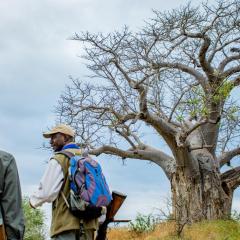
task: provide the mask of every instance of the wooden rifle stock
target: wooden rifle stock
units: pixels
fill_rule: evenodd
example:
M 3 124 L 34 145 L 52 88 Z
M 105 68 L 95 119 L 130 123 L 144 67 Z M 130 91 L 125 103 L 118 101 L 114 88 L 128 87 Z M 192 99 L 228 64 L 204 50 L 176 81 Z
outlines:
M 129 220 L 114 220 L 114 218 L 119 209 L 126 198 L 127 196 L 119 192 L 115 191 L 113 191 L 112 194 L 112 200 L 107 209 L 106 219 L 105 220 L 99 227 L 96 240 L 105 240 L 106 238 L 108 224 L 112 222 L 129 222 Z
M 0 217 L 0 240 L 7 240 L 6 235 L 5 229 L 4 226 L 3 221 Z
M 107 210 L 106 220 L 107 219 L 111 221 L 113 221 L 114 217 L 121 206 L 122 204 L 125 200 L 127 196 L 119 192 L 113 191 L 112 194 L 112 200 Z

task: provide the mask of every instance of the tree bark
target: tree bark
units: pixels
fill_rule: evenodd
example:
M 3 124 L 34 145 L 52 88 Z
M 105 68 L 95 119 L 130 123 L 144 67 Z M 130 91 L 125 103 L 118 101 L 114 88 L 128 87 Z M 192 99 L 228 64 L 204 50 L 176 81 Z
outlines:
M 173 173 L 171 181 L 173 212 L 174 219 L 181 225 L 189 224 L 203 220 L 207 220 L 228 218 L 231 213 L 231 209 L 233 192 L 221 179 L 220 173 L 214 164 L 206 170 L 206 159 L 208 159 L 209 155 L 205 155 L 203 150 L 198 152 L 197 156 L 197 160 L 199 164 L 199 168 L 196 174 L 196 167 L 194 176 L 187 166 L 178 166 L 175 173 Z M 194 157 L 189 154 L 186 158 L 191 158 Z M 193 159 L 186 159 L 186 162 L 189 162 Z

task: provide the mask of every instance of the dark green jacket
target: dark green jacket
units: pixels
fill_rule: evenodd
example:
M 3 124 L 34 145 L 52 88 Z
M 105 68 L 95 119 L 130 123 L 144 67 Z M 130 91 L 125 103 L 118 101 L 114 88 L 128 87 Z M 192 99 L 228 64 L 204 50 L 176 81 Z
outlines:
M 22 200 L 21 191 L 18 173 L 16 163 L 14 157 L 10 154 L 0 150 L 0 206 L 4 224 L 6 229 L 7 237 L 8 240 L 22 240 L 24 232 L 24 220 L 22 206 Z

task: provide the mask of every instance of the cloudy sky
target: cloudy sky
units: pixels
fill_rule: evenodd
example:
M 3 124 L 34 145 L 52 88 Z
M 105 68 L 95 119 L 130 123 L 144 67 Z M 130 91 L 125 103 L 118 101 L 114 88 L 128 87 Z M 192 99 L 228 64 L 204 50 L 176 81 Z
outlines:
M 19 170 L 23 193 L 25 195 L 30 195 L 36 187 L 52 152 L 40 148 L 43 143 L 42 132 L 55 123 L 54 108 L 65 85 L 70 83 L 69 76 L 84 78 L 86 71 L 83 60 L 78 57 L 82 50 L 77 42 L 69 40 L 74 34 L 82 31 L 99 32 L 109 32 L 120 29 L 127 24 L 133 31 L 144 25 L 144 20 L 153 17 L 151 9 L 168 10 L 188 1 L 170 0 L 166 1 L 162 0 L 81 0 L 10 0 L 6 1 L 0 0 L 0 30 L 1 34 L 0 47 L 0 148 L 13 154 L 16 158 Z M 164 208 L 166 204 L 166 198 L 170 196 L 170 186 L 161 169 L 155 165 L 144 161 L 129 160 L 123 165 L 121 161 L 108 157 L 101 157 L 100 160 L 112 190 L 117 190 L 127 194 L 127 199 L 119 214 L 120 219 L 126 218 L 133 219 L 138 211 L 145 214 L 151 213 L 156 208 Z M 239 200 L 235 196 L 234 207 L 239 206 Z M 49 207 L 43 209 L 49 216 Z M 199 1 L 192 1 L 193 5 Z

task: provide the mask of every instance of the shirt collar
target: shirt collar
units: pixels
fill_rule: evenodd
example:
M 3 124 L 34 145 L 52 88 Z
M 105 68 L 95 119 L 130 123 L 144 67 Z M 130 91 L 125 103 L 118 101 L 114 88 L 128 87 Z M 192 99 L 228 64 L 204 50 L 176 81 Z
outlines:
M 63 150 L 71 148 L 72 149 L 80 149 L 80 147 L 75 143 L 69 143 L 65 145 L 62 149 Z

